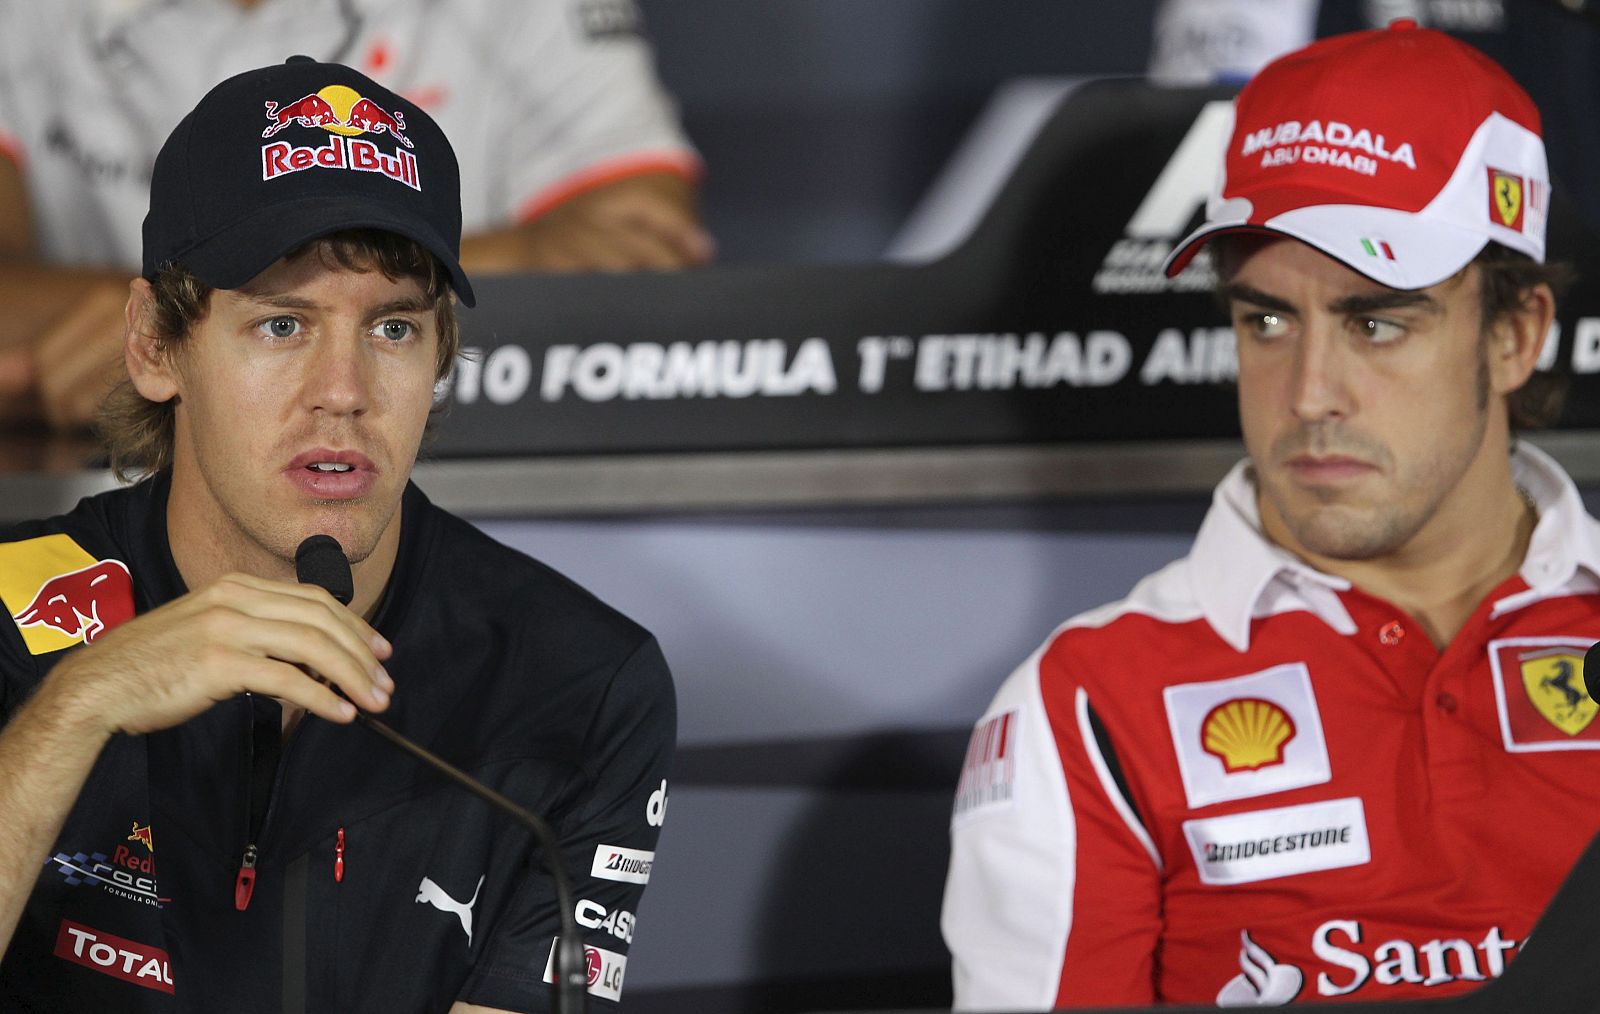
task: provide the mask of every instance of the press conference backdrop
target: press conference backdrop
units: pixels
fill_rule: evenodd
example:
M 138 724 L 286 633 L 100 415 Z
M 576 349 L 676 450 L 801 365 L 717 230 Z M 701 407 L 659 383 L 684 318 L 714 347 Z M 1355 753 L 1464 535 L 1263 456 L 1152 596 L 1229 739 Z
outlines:
M 950 253 L 928 263 L 711 268 L 682 274 L 485 280 L 479 308 L 464 314 L 464 341 L 474 358 L 458 367 L 448 387 L 450 417 L 436 448 L 441 456 L 619 454 L 1194 441 L 1236 436 L 1233 381 L 1238 370 L 1233 335 L 1211 294 L 1212 276 L 1205 258 L 1171 281 L 1159 271 L 1165 253 L 1198 221 L 1227 126 L 1228 92 L 1162 91 L 1127 79 L 1071 87 L 1029 141 L 974 227 Z M 1539 366 L 1570 378 L 1573 390 L 1561 427 L 1590 431 L 1600 420 L 1600 292 L 1579 285 L 1564 302 Z M 1531 204 L 1514 215 L 1551 217 L 1551 249 L 1592 278 L 1600 250 L 1558 190 L 1548 207 L 1544 190 L 1526 189 Z M 1342 154 L 1375 164 L 1383 144 L 1362 132 Z

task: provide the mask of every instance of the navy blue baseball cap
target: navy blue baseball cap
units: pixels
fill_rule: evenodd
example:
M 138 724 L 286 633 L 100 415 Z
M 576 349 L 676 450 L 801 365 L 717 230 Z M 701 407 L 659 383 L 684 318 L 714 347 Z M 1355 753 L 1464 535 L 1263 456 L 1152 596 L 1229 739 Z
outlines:
M 426 112 L 350 67 L 295 56 L 284 63 L 235 75 L 214 87 L 177 126 L 159 151 L 152 175 L 150 209 L 143 223 L 143 276 L 152 281 L 163 264 L 179 263 L 212 288 L 237 289 L 297 247 L 332 232 L 363 228 L 393 232 L 419 243 L 441 261 L 462 304 L 475 305 L 471 284 L 459 264 L 461 221 L 458 163 L 447 138 Z

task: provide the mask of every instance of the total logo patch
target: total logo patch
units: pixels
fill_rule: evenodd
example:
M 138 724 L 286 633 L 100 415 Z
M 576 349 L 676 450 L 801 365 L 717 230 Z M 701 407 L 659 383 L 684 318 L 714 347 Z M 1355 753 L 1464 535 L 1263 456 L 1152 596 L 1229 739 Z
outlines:
M 1600 723 L 1595 722 L 1600 706 L 1589 695 L 1583 681 L 1584 655 L 1594 638 L 1547 637 L 1539 638 L 1514 638 L 1491 641 L 1488 647 L 1503 743 L 1509 752 L 1600 749 Z
M 162 949 L 100 931 L 86 925 L 62 919 L 53 953 L 57 957 L 97 972 L 150 989 L 170 994 L 175 993 L 168 954 Z
M 410 151 L 415 145 L 407 136 L 403 111 L 390 111 L 345 85 L 334 84 L 286 103 L 265 101 L 266 126 L 261 137 L 270 138 L 291 125 L 322 129 L 332 135 L 323 145 L 297 146 L 283 140 L 262 146 L 262 180 L 271 180 L 309 169 L 325 169 L 379 173 L 418 191 L 422 190 L 416 157 Z M 374 143 L 358 137 L 363 134 L 387 135 L 404 147 L 390 156 Z
M 1325 783 L 1332 775 L 1319 712 L 1305 663 L 1288 663 L 1249 675 L 1165 688 L 1164 697 L 1170 731 L 1189 807 L 1193 810 L 1214 803 L 1245 798 Z
M 590 875 L 602 879 L 642 884 L 648 883 L 653 866 L 655 852 L 602 844 L 596 847 Z
M 613 1001 L 620 1001 L 627 959 L 625 955 L 585 944 L 585 955 L 587 966 L 587 993 Z M 553 941 L 543 979 L 547 983 L 555 983 L 555 957 L 559 942 L 559 938 Z
M 98 560 L 63 533 L 0 545 L 0 596 L 32 655 L 41 655 L 95 640 L 107 631 L 133 617 L 135 611 L 132 580 L 128 567 L 120 560 Z

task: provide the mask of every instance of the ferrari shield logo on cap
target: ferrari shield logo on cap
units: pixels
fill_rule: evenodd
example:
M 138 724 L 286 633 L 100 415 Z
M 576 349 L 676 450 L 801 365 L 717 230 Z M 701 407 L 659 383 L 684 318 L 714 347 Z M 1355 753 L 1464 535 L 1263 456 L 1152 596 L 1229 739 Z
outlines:
M 1491 222 L 1520 231 L 1523 225 L 1524 189 L 1521 176 L 1496 169 L 1489 168 L 1491 199 Z

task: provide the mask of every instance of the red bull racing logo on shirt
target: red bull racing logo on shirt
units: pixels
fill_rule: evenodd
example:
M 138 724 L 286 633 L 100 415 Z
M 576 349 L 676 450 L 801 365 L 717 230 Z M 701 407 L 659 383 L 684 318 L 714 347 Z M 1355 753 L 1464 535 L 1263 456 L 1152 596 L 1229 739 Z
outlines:
M 389 110 L 345 85 L 331 85 L 284 104 L 272 101 L 265 102 L 266 127 L 262 131 L 263 138 L 270 138 L 292 125 L 322 129 L 332 135 L 324 144 L 297 146 L 287 141 L 276 141 L 262 147 L 263 181 L 310 169 L 330 169 L 379 173 L 420 192 L 421 186 L 413 143 L 407 135 L 403 111 Z M 359 135 L 389 136 L 404 147 L 391 155 L 384 152 L 377 144 Z
M 0 545 L 0 598 L 19 630 L 30 653 L 40 655 L 96 640 L 100 635 L 134 616 L 133 586 L 128 567 L 119 560 L 97 560 L 66 535 L 58 534 Z

